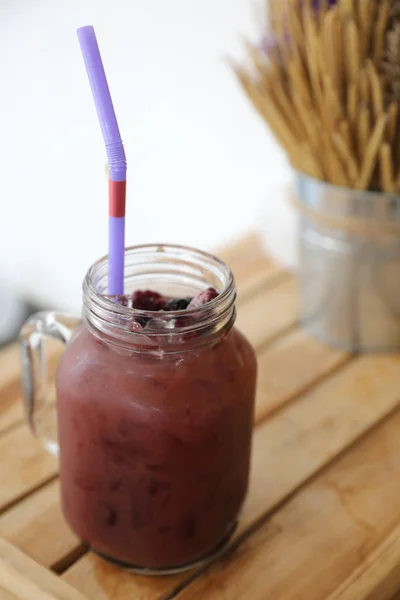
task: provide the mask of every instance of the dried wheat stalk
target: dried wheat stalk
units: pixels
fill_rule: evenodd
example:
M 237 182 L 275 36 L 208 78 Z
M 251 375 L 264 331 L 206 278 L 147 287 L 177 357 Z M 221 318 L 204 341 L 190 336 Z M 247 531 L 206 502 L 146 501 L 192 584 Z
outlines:
M 393 193 L 400 192 L 400 147 L 399 140 L 400 98 L 400 0 L 336 0 L 320 0 L 316 9 L 316 0 L 267 0 L 272 26 L 272 43 L 267 50 L 248 44 L 251 69 L 235 64 L 235 70 L 243 87 L 251 101 L 287 152 L 290 160 L 295 168 L 312 176 L 337 184 L 362 189 L 377 189 Z

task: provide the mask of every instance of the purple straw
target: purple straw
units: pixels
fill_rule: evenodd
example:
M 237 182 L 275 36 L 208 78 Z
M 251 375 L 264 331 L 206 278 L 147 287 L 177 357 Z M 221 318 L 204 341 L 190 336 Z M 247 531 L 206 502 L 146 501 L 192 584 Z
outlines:
M 123 145 L 103 65 L 93 26 L 85 26 L 77 30 L 78 37 L 101 127 L 108 157 L 109 171 L 109 258 L 108 292 L 112 295 L 122 295 L 124 291 L 124 262 L 125 240 L 125 209 L 127 164 Z

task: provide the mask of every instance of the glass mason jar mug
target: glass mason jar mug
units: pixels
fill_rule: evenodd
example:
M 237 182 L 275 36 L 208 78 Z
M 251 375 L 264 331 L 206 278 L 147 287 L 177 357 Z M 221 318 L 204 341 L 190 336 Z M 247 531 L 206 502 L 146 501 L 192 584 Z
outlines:
M 254 351 L 246 339 L 234 328 L 236 291 L 232 274 L 225 264 L 209 254 L 178 246 L 154 245 L 128 248 L 125 255 L 125 290 L 155 289 L 168 297 L 188 297 L 213 285 L 220 293 L 216 299 L 200 307 L 183 311 L 155 313 L 125 307 L 106 297 L 108 264 L 106 258 L 100 260 L 89 270 L 83 285 L 83 318 L 79 320 L 55 313 L 40 313 L 28 321 L 21 333 L 24 390 L 27 416 L 33 430 L 51 452 L 59 454 L 62 504 L 65 517 L 75 533 L 100 555 L 120 565 L 140 571 L 161 573 L 183 570 L 214 554 L 228 539 L 235 527 L 247 489 L 249 471 L 256 377 L 256 361 Z M 68 343 L 56 372 L 56 404 L 58 439 L 43 415 L 51 409 L 46 393 L 46 359 L 44 351 L 46 336 Z M 138 330 L 135 324 L 152 319 L 151 325 Z

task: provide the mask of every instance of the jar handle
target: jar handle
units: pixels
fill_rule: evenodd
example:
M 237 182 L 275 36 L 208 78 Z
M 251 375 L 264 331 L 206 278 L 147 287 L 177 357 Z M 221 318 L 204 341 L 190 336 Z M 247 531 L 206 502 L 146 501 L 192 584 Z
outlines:
M 40 439 L 47 451 L 57 457 L 59 452 L 56 421 L 55 406 L 54 376 L 60 356 L 64 348 L 81 322 L 79 318 L 71 315 L 54 312 L 39 312 L 31 317 L 22 327 L 19 338 L 21 355 L 22 378 L 24 401 L 25 415 L 34 436 Z

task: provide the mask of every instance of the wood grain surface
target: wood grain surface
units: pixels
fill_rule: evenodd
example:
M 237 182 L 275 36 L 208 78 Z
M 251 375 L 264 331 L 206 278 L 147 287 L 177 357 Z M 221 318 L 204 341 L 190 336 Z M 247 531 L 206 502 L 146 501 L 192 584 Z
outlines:
M 88 600 L 81 593 L 66 584 L 66 583 L 46 569 L 40 566 L 6 541 L 0 539 L 0 598 L 6 600 L 10 599 L 17 600 Z
M 400 593 L 400 356 L 351 356 L 321 345 L 296 326 L 297 288 L 295 278 L 283 272 L 264 255 L 256 236 L 251 235 L 219 253 L 233 268 L 238 287 L 238 327 L 246 334 L 257 350 L 259 369 L 250 487 L 240 524 L 228 548 L 201 570 L 169 577 L 136 576 L 113 567 L 89 552 L 68 528 L 60 508 L 56 460 L 48 456 L 23 423 L 17 347 L 13 346 L 0 352 L 0 539 L 0 600 L 47 600 L 55 598 L 69 600 L 166 600 L 174 598 L 186 600 L 394 600 Z

